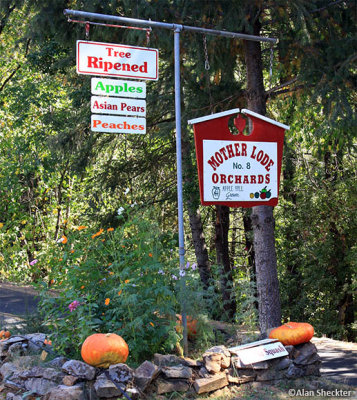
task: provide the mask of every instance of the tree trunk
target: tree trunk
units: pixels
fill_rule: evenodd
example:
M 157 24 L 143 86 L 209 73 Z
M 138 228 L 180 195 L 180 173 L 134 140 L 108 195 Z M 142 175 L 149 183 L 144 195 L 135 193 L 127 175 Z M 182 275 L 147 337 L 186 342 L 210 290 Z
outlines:
M 247 210 L 243 210 L 243 221 L 245 240 L 246 247 L 245 248 L 247 255 L 248 260 L 248 264 L 250 271 L 250 281 L 255 283 L 255 289 L 254 298 L 256 299 L 258 298 L 256 286 L 257 282 L 256 278 L 255 255 L 254 245 L 253 240 L 253 232 L 252 221 L 250 216 Z M 257 311 L 259 307 L 258 301 L 254 301 L 254 306 Z
M 195 197 L 195 192 L 189 189 L 184 191 L 184 196 L 187 206 L 191 231 L 197 264 L 200 276 L 204 289 L 208 290 L 211 273 L 209 260 L 204 233 L 203 232 L 203 226 L 200 212 L 198 207 L 198 203 Z M 194 168 L 191 157 L 191 144 L 187 135 L 187 130 L 182 128 L 182 153 L 183 175 L 184 186 L 188 187 L 192 186 Z
M 216 254 L 217 264 L 222 267 L 221 281 L 222 293 L 223 307 L 229 319 L 232 319 L 236 310 L 236 305 L 234 297 L 232 271 L 230 263 L 228 242 L 229 220 L 230 211 L 228 206 L 217 205 L 216 208 L 215 240 L 216 248 Z
M 277 263 L 275 245 L 273 207 L 267 206 L 255 206 L 252 210 L 252 221 L 254 238 L 255 261 L 259 310 L 259 320 L 260 330 L 263 336 L 268 329 L 281 324 L 281 311 L 279 291 L 279 286 L 277 274 Z M 262 115 L 266 114 L 266 99 L 263 81 L 262 66 L 261 47 L 259 42 L 248 41 L 244 41 L 245 60 L 247 69 L 247 104 L 249 109 Z M 260 24 L 258 18 L 253 22 L 254 26 L 254 34 L 259 36 L 260 30 Z

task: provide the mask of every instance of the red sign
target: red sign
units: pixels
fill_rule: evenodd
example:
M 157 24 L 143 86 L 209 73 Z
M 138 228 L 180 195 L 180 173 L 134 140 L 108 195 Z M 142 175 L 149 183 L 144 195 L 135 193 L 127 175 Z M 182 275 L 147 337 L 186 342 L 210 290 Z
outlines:
M 284 133 L 289 127 L 266 117 L 243 108 L 242 113 L 246 115 L 251 119 L 253 127 L 249 136 L 242 134 L 246 121 L 239 115 L 240 109 L 234 109 L 228 111 L 188 121 L 194 128 L 201 201 L 202 205 L 209 205 L 218 204 L 233 207 L 250 207 L 258 205 L 264 205 L 275 206 L 278 202 L 279 187 L 283 148 Z M 234 114 L 238 114 L 234 122 L 241 134 L 232 135 L 227 123 Z

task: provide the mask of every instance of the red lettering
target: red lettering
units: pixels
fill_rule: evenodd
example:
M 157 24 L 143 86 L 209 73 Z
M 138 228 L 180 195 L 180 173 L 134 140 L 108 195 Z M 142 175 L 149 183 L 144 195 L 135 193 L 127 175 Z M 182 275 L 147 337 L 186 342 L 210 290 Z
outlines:
M 147 62 L 144 62 L 142 66 L 139 67 L 140 72 L 145 73 L 149 72 L 147 70 Z
M 223 163 L 223 159 L 220 153 L 218 152 L 216 152 L 215 155 L 217 161 L 221 164 Z
M 247 156 L 247 147 L 246 143 L 242 143 L 242 156 Z
M 266 174 L 265 177 L 265 183 L 268 184 L 270 183 L 270 174 Z
M 253 184 L 256 184 L 256 177 L 257 176 L 253 175 L 251 177 L 251 182 L 249 183 Z
M 243 184 L 248 184 L 249 182 L 248 175 L 244 175 Z
M 241 175 L 236 175 L 235 178 L 235 184 L 241 184 L 242 183 L 241 180 Z
M 93 127 L 95 128 L 102 123 L 101 122 L 100 120 L 99 120 L 93 120 Z
M 212 167 L 214 171 L 219 167 L 219 165 L 213 155 L 209 161 L 208 159 L 208 164 Z
M 228 157 L 230 158 L 234 157 L 233 147 L 231 143 L 230 145 L 227 145 L 226 148 L 228 152 Z
M 253 149 L 250 157 L 253 159 L 255 159 L 256 155 L 255 154 L 256 146 L 253 146 Z
M 267 171 L 270 171 L 270 167 L 274 165 L 274 161 L 272 160 L 270 160 L 268 164 L 265 168 Z
M 89 56 L 87 57 L 88 63 L 87 67 L 90 68 L 99 68 L 98 65 L 98 58 L 96 57 Z
M 106 62 L 106 61 L 102 64 L 104 64 L 104 71 L 107 72 L 111 69 L 113 68 L 113 64 L 110 62 Z
M 264 178 L 263 175 L 258 175 L 258 184 L 262 184 L 264 182 Z
M 265 154 L 261 162 L 261 163 L 264 167 L 268 162 L 270 158 L 267 154 Z
M 228 175 L 228 183 L 231 184 L 233 183 L 233 175 Z
M 226 180 L 226 175 L 222 174 L 220 174 L 220 183 L 222 184 L 226 184 L 227 183 Z
M 226 161 L 228 158 L 226 155 L 225 148 L 221 148 L 219 151 L 223 156 Z
M 260 150 L 257 155 L 256 158 L 256 159 L 259 163 L 262 159 L 263 157 L 263 153 L 264 154 L 262 150 Z
M 212 175 L 212 179 L 213 183 L 217 184 L 219 179 L 218 175 L 219 174 L 215 173 Z

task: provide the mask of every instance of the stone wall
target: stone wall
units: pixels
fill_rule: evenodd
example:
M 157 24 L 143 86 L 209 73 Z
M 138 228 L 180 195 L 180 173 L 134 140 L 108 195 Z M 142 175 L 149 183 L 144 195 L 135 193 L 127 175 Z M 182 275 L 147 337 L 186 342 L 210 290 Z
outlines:
M 152 394 L 154 398 L 169 392 L 187 392 L 187 396 L 214 391 L 230 385 L 239 385 L 249 382 L 273 382 L 285 379 L 298 378 L 304 376 L 320 376 L 320 360 L 315 345 L 310 342 L 295 346 L 285 346 L 289 354 L 288 356 L 249 365 L 244 365 L 239 358 L 224 346 L 216 346 L 209 349 L 197 360 L 170 355 L 155 354 L 153 361 L 145 361 L 135 370 L 124 364 L 111 365 L 107 370 L 92 367 L 81 361 L 57 357 L 48 362 L 40 360 L 52 349 L 44 344 L 45 334 L 34 334 L 22 336 L 15 336 L 0 342 L 0 390 L 7 390 L 6 400 L 21 400 L 23 392 L 31 392 L 44 400 L 84 400 L 89 398 L 93 400 L 125 398 L 134 400 L 139 399 L 145 394 Z

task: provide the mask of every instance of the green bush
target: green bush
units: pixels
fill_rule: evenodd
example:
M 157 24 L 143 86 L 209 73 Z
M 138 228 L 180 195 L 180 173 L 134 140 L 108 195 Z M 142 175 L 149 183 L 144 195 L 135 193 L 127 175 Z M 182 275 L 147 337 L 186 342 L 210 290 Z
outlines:
M 175 314 L 179 309 L 176 292 L 179 280 L 178 263 L 173 250 L 177 245 L 173 234 L 161 232 L 158 226 L 150 219 L 150 214 L 133 216 L 119 228 L 100 229 L 97 233 L 88 233 L 86 227 L 78 227 L 60 242 L 48 261 L 50 271 L 49 280 L 50 287 L 57 289 L 55 296 L 51 295 L 46 283 L 43 283 L 41 306 L 46 322 L 53 333 L 50 336 L 56 350 L 79 358 L 81 344 L 88 335 L 97 332 L 114 332 L 122 336 L 129 344 L 131 361 L 136 362 L 159 351 L 172 351 L 181 337 L 175 330 L 176 319 Z

